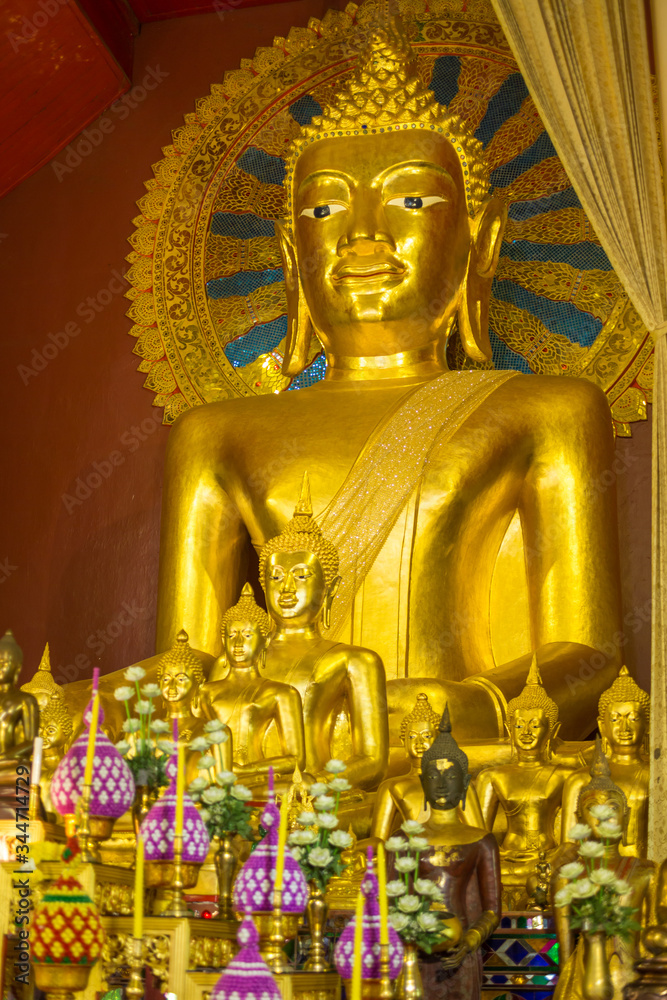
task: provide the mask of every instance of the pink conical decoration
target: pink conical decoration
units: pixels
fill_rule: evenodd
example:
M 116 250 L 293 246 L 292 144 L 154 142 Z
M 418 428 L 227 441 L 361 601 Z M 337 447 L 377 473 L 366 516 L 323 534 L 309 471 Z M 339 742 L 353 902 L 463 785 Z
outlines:
M 365 897 L 363 922 L 362 957 L 362 979 L 380 979 L 380 935 L 379 892 L 378 879 L 370 866 L 362 883 L 362 891 Z M 352 976 L 356 917 L 353 917 L 341 934 L 334 951 L 334 964 L 341 978 L 349 980 Z M 402 968 L 404 949 L 398 934 L 390 924 L 389 929 L 389 962 L 391 979 L 397 978 Z
M 274 802 L 269 802 L 262 813 L 261 824 L 268 832 L 250 856 L 241 869 L 234 884 L 234 903 L 237 910 L 243 912 L 272 912 L 273 906 L 276 860 L 278 851 L 279 811 Z M 300 914 L 304 912 L 309 896 L 308 886 L 300 866 L 292 855 L 290 849 L 286 847 L 282 896 L 282 913 Z
M 211 1000 L 280 1000 L 282 994 L 269 968 L 259 952 L 258 947 L 259 935 L 251 917 L 246 915 L 241 922 L 237 935 L 240 950 L 221 975 L 211 994 Z
M 175 828 L 177 767 L 176 757 L 172 757 L 167 763 L 166 770 L 170 783 L 164 793 L 151 809 L 141 825 L 140 832 L 144 840 L 146 861 L 173 861 Z M 205 825 L 191 797 L 186 793 L 184 797 L 183 826 L 183 849 L 182 860 L 186 863 L 202 863 L 206 858 L 210 844 L 210 839 Z
M 116 818 L 124 814 L 131 806 L 135 793 L 135 783 L 129 766 L 101 729 L 104 716 L 100 705 L 98 728 L 96 736 L 90 808 L 91 815 Z M 91 718 L 91 705 L 89 705 L 82 716 L 87 729 L 75 742 L 61 761 L 53 774 L 50 788 L 51 798 L 56 811 L 63 816 L 75 813 L 77 802 L 82 792 Z

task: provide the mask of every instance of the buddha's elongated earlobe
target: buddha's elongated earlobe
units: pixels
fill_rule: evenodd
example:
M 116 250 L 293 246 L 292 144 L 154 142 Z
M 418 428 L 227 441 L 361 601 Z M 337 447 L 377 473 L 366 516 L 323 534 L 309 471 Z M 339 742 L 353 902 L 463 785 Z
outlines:
M 328 589 L 324 600 L 322 621 L 325 629 L 330 628 L 331 618 L 331 610 L 332 604 L 341 583 L 341 578 L 337 576 L 332 582 Z
M 467 793 L 471 780 L 471 775 L 467 774 L 464 779 L 464 787 L 463 792 L 460 803 L 460 807 L 462 811 L 465 811 Z
M 507 209 L 503 200 L 492 196 L 485 203 L 471 222 L 471 246 L 467 272 L 464 280 L 458 307 L 458 330 L 466 355 L 473 361 L 484 362 L 491 360 L 491 347 L 488 330 L 491 289 L 494 275 L 497 267 L 502 238 L 507 218 Z
M 276 231 L 283 263 L 287 304 L 287 316 L 288 324 L 285 353 L 282 369 L 283 374 L 294 377 L 302 372 L 307 365 L 312 335 L 312 325 L 299 278 L 295 247 L 291 236 L 283 224 L 276 222 Z

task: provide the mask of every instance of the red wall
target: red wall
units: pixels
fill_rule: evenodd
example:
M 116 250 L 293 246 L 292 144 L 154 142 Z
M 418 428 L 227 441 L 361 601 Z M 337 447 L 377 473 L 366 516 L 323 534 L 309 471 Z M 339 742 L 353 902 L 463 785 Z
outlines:
M 55 675 L 63 680 L 89 675 L 97 662 L 105 673 L 153 653 L 162 465 L 168 430 L 155 421 L 160 417 L 137 369 L 121 281 L 136 202 L 173 129 L 216 80 L 260 46 L 337 4 L 324 0 L 297 0 L 279 5 L 228 11 L 222 21 L 214 14 L 145 25 L 135 43 L 135 85 L 150 71 L 164 79 L 124 118 L 107 111 L 113 130 L 93 137 L 101 141 L 69 171 L 64 151 L 0 202 L 0 272 L 3 292 L 0 336 L 3 365 L 1 438 L 4 479 L 0 512 L 0 629 L 12 627 L 26 655 L 25 679 L 34 671 L 45 641 L 50 641 Z M 618 475 L 625 610 L 645 608 L 650 596 L 650 427 L 635 425 L 634 438 L 618 443 L 627 471 Z M 647 623 L 635 632 L 628 628 L 627 659 L 647 685 L 649 675 L 650 631 Z M 97 473 L 99 484 L 79 502 L 75 494 L 78 479 Z M 34 352 L 44 352 L 52 356 L 37 373 Z

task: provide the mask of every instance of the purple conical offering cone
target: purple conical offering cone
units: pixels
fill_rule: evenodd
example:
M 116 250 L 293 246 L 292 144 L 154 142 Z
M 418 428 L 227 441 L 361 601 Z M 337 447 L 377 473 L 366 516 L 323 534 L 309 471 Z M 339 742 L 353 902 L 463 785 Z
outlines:
M 174 856 L 174 841 L 175 829 L 177 768 L 176 759 L 172 757 L 166 765 L 167 775 L 170 779 L 170 784 L 163 794 L 151 809 L 141 825 L 140 832 L 145 844 L 145 861 L 172 861 Z M 198 864 L 205 860 L 210 844 L 210 838 L 205 825 L 192 799 L 185 793 L 183 804 L 183 845 L 182 862 Z
M 246 915 L 241 922 L 237 935 L 237 941 L 241 947 L 235 958 L 229 964 L 217 982 L 211 994 L 211 1000 L 280 1000 L 282 994 L 268 966 L 259 953 L 258 945 L 259 935 L 251 917 Z
M 362 883 L 362 891 L 365 897 L 363 921 L 362 956 L 362 979 L 379 979 L 381 975 L 380 962 L 380 919 L 378 898 L 379 894 L 378 879 L 370 866 Z M 334 963 L 341 978 L 350 980 L 352 976 L 356 917 L 353 917 L 343 931 L 334 951 Z M 392 980 L 397 978 L 402 968 L 404 949 L 399 936 L 390 924 L 389 929 L 389 973 Z
M 260 823 L 268 832 L 242 867 L 236 879 L 234 887 L 234 903 L 237 910 L 246 913 L 272 912 L 274 903 L 274 890 L 280 815 L 276 804 L 269 801 L 262 814 Z M 308 886 L 299 864 L 292 855 L 290 850 L 286 847 L 281 904 L 282 914 L 300 914 L 304 912 L 309 898 Z

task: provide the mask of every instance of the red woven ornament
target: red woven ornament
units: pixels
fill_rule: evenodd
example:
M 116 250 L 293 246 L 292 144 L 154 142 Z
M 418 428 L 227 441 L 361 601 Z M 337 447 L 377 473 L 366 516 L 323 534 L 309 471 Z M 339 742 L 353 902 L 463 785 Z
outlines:
M 48 889 L 35 909 L 31 935 L 31 946 L 33 961 L 40 963 L 76 965 L 92 965 L 99 959 L 104 941 L 104 933 L 97 907 L 71 872 L 68 865 L 78 852 L 78 846 L 70 841 L 62 855 L 66 865 L 62 874 Z

